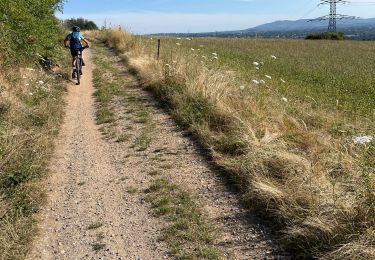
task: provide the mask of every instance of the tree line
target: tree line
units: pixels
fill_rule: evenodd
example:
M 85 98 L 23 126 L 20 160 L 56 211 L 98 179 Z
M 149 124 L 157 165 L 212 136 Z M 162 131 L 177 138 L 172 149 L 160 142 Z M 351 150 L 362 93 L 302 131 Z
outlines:
M 70 30 L 73 26 L 77 26 L 81 28 L 81 30 L 98 30 L 98 26 L 95 23 L 95 22 L 82 18 L 72 18 L 63 21 L 63 25 L 66 29 Z

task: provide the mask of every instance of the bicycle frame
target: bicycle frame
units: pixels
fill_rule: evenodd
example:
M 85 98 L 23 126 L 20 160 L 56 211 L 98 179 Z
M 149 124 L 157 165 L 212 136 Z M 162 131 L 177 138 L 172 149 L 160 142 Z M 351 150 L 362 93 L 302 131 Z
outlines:
M 75 64 L 75 68 L 77 81 L 77 85 L 80 85 L 81 78 L 82 64 L 82 53 L 84 49 L 88 48 L 86 46 L 82 48 L 82 50 L 78 50 L 78 53 Z

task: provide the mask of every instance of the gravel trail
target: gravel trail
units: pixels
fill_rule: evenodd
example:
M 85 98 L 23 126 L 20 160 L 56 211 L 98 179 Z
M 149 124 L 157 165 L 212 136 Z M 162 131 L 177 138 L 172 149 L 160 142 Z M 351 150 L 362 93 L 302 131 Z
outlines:
M 152 127 L 150 143 L 147 149 L 141 150 L 134 146 L 134 141 L 143 127 L 131 121 L 126 101 L 120 98 L 112 101 L 112 106 L 118 119 L 115 125 L 117 132 L 126 134 L 129 138 L 124 143 L 104 138 L 95 121 L 95 101 L 93 97 L 91 52 L 87 50 L 85 54 L 87 66 L 83 68 L 85 73 L 81 86 L 70 85 L 67 97 L 66 118 L 56 145 L 57 149 L 50 167 L 51 176 L 46 182 L 48 202 L 41 215 L 40 234 L 28 259 L 173 259 L 165 243 L 161 241 L 162 231 L 166 224 L 163 220 L 153 216 L 149 205 L 145 200 L 145 191 L 155 178 L 149 174 L 154 170 L 190 191 L 203 208 L 208 219 L 217 229 L 219 233 L 214 245 L 222 251 L 225 259 L 287 259 L 270 238 L 251 212 L 241 206 L 237 193 L 231 189 L 217 171 L 213 169 L 201 149 L 194 142 L 185 131 L 176 125 L 170 115 L 158 107 L 157 101 L 146 91 L 140 87 L 136 79 L 118 62 L 119 58 L 113 56 L 113 61 L 123 72 L 128 79 L 128 94 L 138 100 L 152 112 Z
M 55 156 L 50 167 L 51 175 L 45 186 L 48 188 L 48 204 L 43 211 L 40 237 L 28 259 L 163 259 L 166 255 L 166 249 L 158 240 L 161 226 L 157 219 L 150 216 L 149 207 L 143 203 L 134 199 L 132 195 L 126 192 L 126 179 L 131 179 L 135 172 L 130 169 L 120 160 L 118 155 L 121 151 L 114 150 L 109 143 L 103 140 L 95 121 L 95 110 L 93 94 L 91 52 L 85 52 L 86 62 L 85 73 L 80 86 L 69 85 L 67 99 L 66 116 L 57 145 Z

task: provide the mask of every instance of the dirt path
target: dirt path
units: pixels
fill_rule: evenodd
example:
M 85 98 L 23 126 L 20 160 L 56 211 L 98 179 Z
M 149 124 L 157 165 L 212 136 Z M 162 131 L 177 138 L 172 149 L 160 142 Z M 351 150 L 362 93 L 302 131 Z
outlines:
M 140 149 L 136 145 L 143 123 L 133 121 L 126 98 L 117 98 L 111 103 L 117 118 L 116 124 L 108 125 L 109 130 L 115 128 L 118 133 L 127 135 L 121 143 L 112 138 L 104 139 L 95 121 L 95 104 L 93 96 L 91 52 L 87 51 L 85 73 L 81 86 L 69 86 L 65 121 L 58 141 L 56 154 L 51 165 L 51 176 L 47 183 L 49 198 L 49 203 L 43 211 L 40 228 L 41 233 L 28 259 L 171 259 L 167 245 L 159 240 L 166 223 L 152 215 L 150 205 L 145 202 L 145 191 L 156 177 L 149 173 L 156 172 L 189 190 L 203 207 L 210 221 L 220 233 L 214 245 L 222 251 L 225 259 L 268 259 L 285 258 L 257 223 L 253 215 L 240 206 L 236 193 L 230 190 L 223 179 L 212 169 L 200 150 L 181 128 L 175 124 L 168 114 L 158 108 L 157 103 L 148 93 L 138 86 L 137 80 L 127 72 L 127 69 L 118 64 L 118 58 L 113 57 L 113 62 L 122 69 L 128 85 L 128 95 L 138 100 L 152 112 L 152 125 L 151 136 L 146 149 Z
M 95 114 L 93 93 L 91 55 L 89 50 L 86 54 L 87 65 L 84 69 L 83 83 L 79 86 L 70 85 L 67 100 L 66 116 L 58 142 L 56 154 L 51 166 L 51 176 L 47 184 L 49 197 L 49 204 L 44 211 L 41 236 L 29 258 L 30 259 L 163 259 L 166 251 L 163 245 L 158 241 L 160 224 L 157 219 L 150 217 L 148 206 L 138 201 L 134 201 L 131 195 L 126 192 L 125 178 L 132 178 L 135 172 L 127 168 L 117 156 L 121 151 L 113 150 L 109 143 L 103 140 L 95 122 Z

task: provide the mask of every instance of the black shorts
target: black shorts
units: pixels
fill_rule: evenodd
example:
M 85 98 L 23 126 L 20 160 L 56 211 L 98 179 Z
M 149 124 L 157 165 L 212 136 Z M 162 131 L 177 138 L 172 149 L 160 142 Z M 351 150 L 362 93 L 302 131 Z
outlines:
M 71 53 L 72 57 L 77 57 L 78 55 L 78 51 L 82 51 L 83 49 L 84 48 L 77 49 L 73 48 L 69 49 L 71 50 Z

